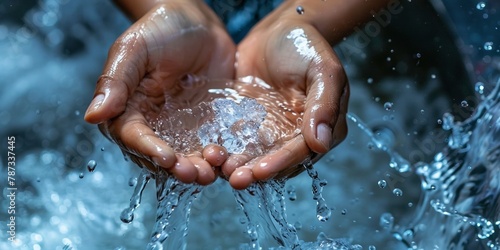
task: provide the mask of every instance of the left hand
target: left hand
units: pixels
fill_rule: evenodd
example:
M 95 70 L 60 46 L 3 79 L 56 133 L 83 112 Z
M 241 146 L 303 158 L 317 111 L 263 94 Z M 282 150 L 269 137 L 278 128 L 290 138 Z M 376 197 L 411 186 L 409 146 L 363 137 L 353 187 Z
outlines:
M 278 176 L 293 175 L 304 169 L 297 169 L 299 164 L 309 157 L 313 152 L 319 155 L 314 160 L 318 159 L 344 139 L 347 133 L 346 116 L 349 93 L 348 81 L 342 66 L 331 46 L 318 31 L 314 26 L 306 22 L 291 18 L 284 18 L 272 14 L 260 22 L 237 47 L 238 52 L 236 73 L 236 77 L 255 76 L 265 81 L 286 98 L 286 102 L 292 104 L 295 113 L 303 115 L 300 135 L 287 139 L 279 148 L 265 155 L 251 159 L 247 156 L 239 155 L 230 156 L 222 167 L 223 173 L 229 177 L 230 184 L 237 189 L 243 189 L 249 186 L 254 181 L 264 180 Z

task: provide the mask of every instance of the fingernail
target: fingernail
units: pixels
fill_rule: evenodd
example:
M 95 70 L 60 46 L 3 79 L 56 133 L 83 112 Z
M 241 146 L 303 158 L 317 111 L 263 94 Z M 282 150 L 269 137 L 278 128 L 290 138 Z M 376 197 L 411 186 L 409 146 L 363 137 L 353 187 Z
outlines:
M 320 123 L 317 127 L 316 136 L 317 140 L 328 150 L 330 149 L 332 142 L 332 131 L 331 127 L 324 123 Z
M 104 94 L 98 94 L 92 101 L 88 108 L 86 112 L 86 114 L 95 111 L 101 107 L 104 100 Z

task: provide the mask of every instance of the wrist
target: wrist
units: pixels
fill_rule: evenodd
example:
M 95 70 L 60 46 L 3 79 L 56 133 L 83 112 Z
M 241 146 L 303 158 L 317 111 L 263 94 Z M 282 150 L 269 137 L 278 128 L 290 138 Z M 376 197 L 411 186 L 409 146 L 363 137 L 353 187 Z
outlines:
M 180 4 L 204 4 L 204 0 L 144 0 L 113 0 L 113 1 L 129 19 L 135 22 L 147 13 L 156 6 L 160 4 L 169 3 L 174 3 L 176 2 Z
M 272 13 L 274 21 L 283 22 L 281 21 L 310 25 L 316 28 L 321 35 L 332 45 L 340 41 L 346 36 L 353 32 L 355 27 L 361 25 L 368 20 L 383 7 L 396 4 L 399 4 L 399 0 L 352 0 L 348 1 L 342 0 L 314 1 L 306 0 L 287 0 Z

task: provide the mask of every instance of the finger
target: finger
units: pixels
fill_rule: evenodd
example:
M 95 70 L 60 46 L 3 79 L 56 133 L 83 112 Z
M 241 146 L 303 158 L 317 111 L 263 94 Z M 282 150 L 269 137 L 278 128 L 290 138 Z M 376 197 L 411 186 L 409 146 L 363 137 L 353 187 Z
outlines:
M 181 155 L 177 154 L 176 157 L 177 160 L 174 166 L 168 170 L 170 172 L 179 180 L 184 183 L 193 183 L 196 179 L 197 181 L 198 174 L 198 170 L 193 163 L 188 158 L 184 157 Z
M 235 189 L 240 190 L 247 188 L 250 184 L 254 182 L 255 180 L 252 173 L 252 169 L 247 166 L 243 166 L 238 168 L 230 175 L 229 181 L 230 185 Z
M 133 110 L 129 110 L 126 115 L 123 115 L 111 121 L 109 126 L 106 127 L 105 134 L 121 147 L 129 153 L 138 157 L 146 159 L 160 167 L 167 168 L 173 167 L 176 161 L 176 157 L 173 149 L 160 139 L 148 125 L 143 115 L 137 111 Z
M 212 144 L 206 146 L 203 150 L 202 154 L 204 159 L 211 165 L 215 167 L 223 166 L 221 165 L 227 160 L 228 156 L 227 150 L 223 147 L 218 145 Z
M 302 131 L 306 142 L 310 149 L 317 153 L 325 153 L 330 150 L 334 143 L 334 129 L 341 111 L 340 108 L 341 97 L 345 96 L 345 103 L 347 103 L 348 93 L 346 87 L 348 83 L 345 73 L 339 61 L 328 43 L 322 44 L 324 49 L 320 51 L 319 55 L 322 60 L 314 60 L 308 68 L 307 77 L 308 88 L 306 101 L 305 105 L 304 120 Z
M 102 74 L 98 80 L 93 99 L 88 108 L 85 115 L 85 121 L 96 124 L 112 118 L 124 112 L 127 100 L 145 74 L 146 70 L 147 51 L 140 32 L 136 32 L 134 26 L 116 40 L 109 51 L 107 60 Z
M 263 157 L 257 162 L 256 162 L 252 168 L 253 175 L 255 179 L 260 180 L 266 180 L 275 176 L 280 172 L 287 170 L 289 168 L 297 167 L 301 163 L 308 157 L 310 156 L 311 152 L 304 140 L 303 136 L 299 135 L 288 142 L 281 148 L 271 154 L 267 155 Z
M 232 175 L 236 168 L 238 168 L 242 166 L 251 160 L 253 158 L 249 155 L 237 154 L 238 155 L 233 155 L 229 156 L 225 162 L 221 165 L 221 169 L 223 174 L 226 178 L 230 177 Z
M 214 171 L 209 163 L 201 158 L 202 157 L 200 157 L 192 156 L 187 158 L 192 162 L 194 166 L 197 170 L 197 175 L 196 182 L 201 185 L 207 185 L 212 183 L 216 180 L 216 176 Z

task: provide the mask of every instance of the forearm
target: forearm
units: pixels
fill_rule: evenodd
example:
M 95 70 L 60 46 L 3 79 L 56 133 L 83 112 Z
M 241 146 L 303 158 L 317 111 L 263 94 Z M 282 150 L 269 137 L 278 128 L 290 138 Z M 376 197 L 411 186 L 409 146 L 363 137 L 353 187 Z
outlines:
M 402 9 L 400 0 L 328 0 L 324 1 L 298 0 L 287 0 L 278 9 L 274 11 L 272 15 L 279 19 L 290 18 L 291 20 L 304 21 L 313 25 L 325 38 L 330 44 L 334 44 L 342 40 L 342 38 L 353 32 L 355 27 L 363 24 L 378 13 L 382 8 L 390 15 L 399 13 Z M 298 5 L 302 7 L 303 13 L 299 14 L 297 9 Z
M 167 2 L 167 0 L 112 0 L 132 21 L 135 21 L 142 17 L 146 13 L 157 4 L 164 2 Z M 178 2 L 189 2 L 187 1 L 196 2 L 203 2 L 203 0 L 182 0 Z M 168 2 L 172 2 L 175 0 L 168 0 Z

